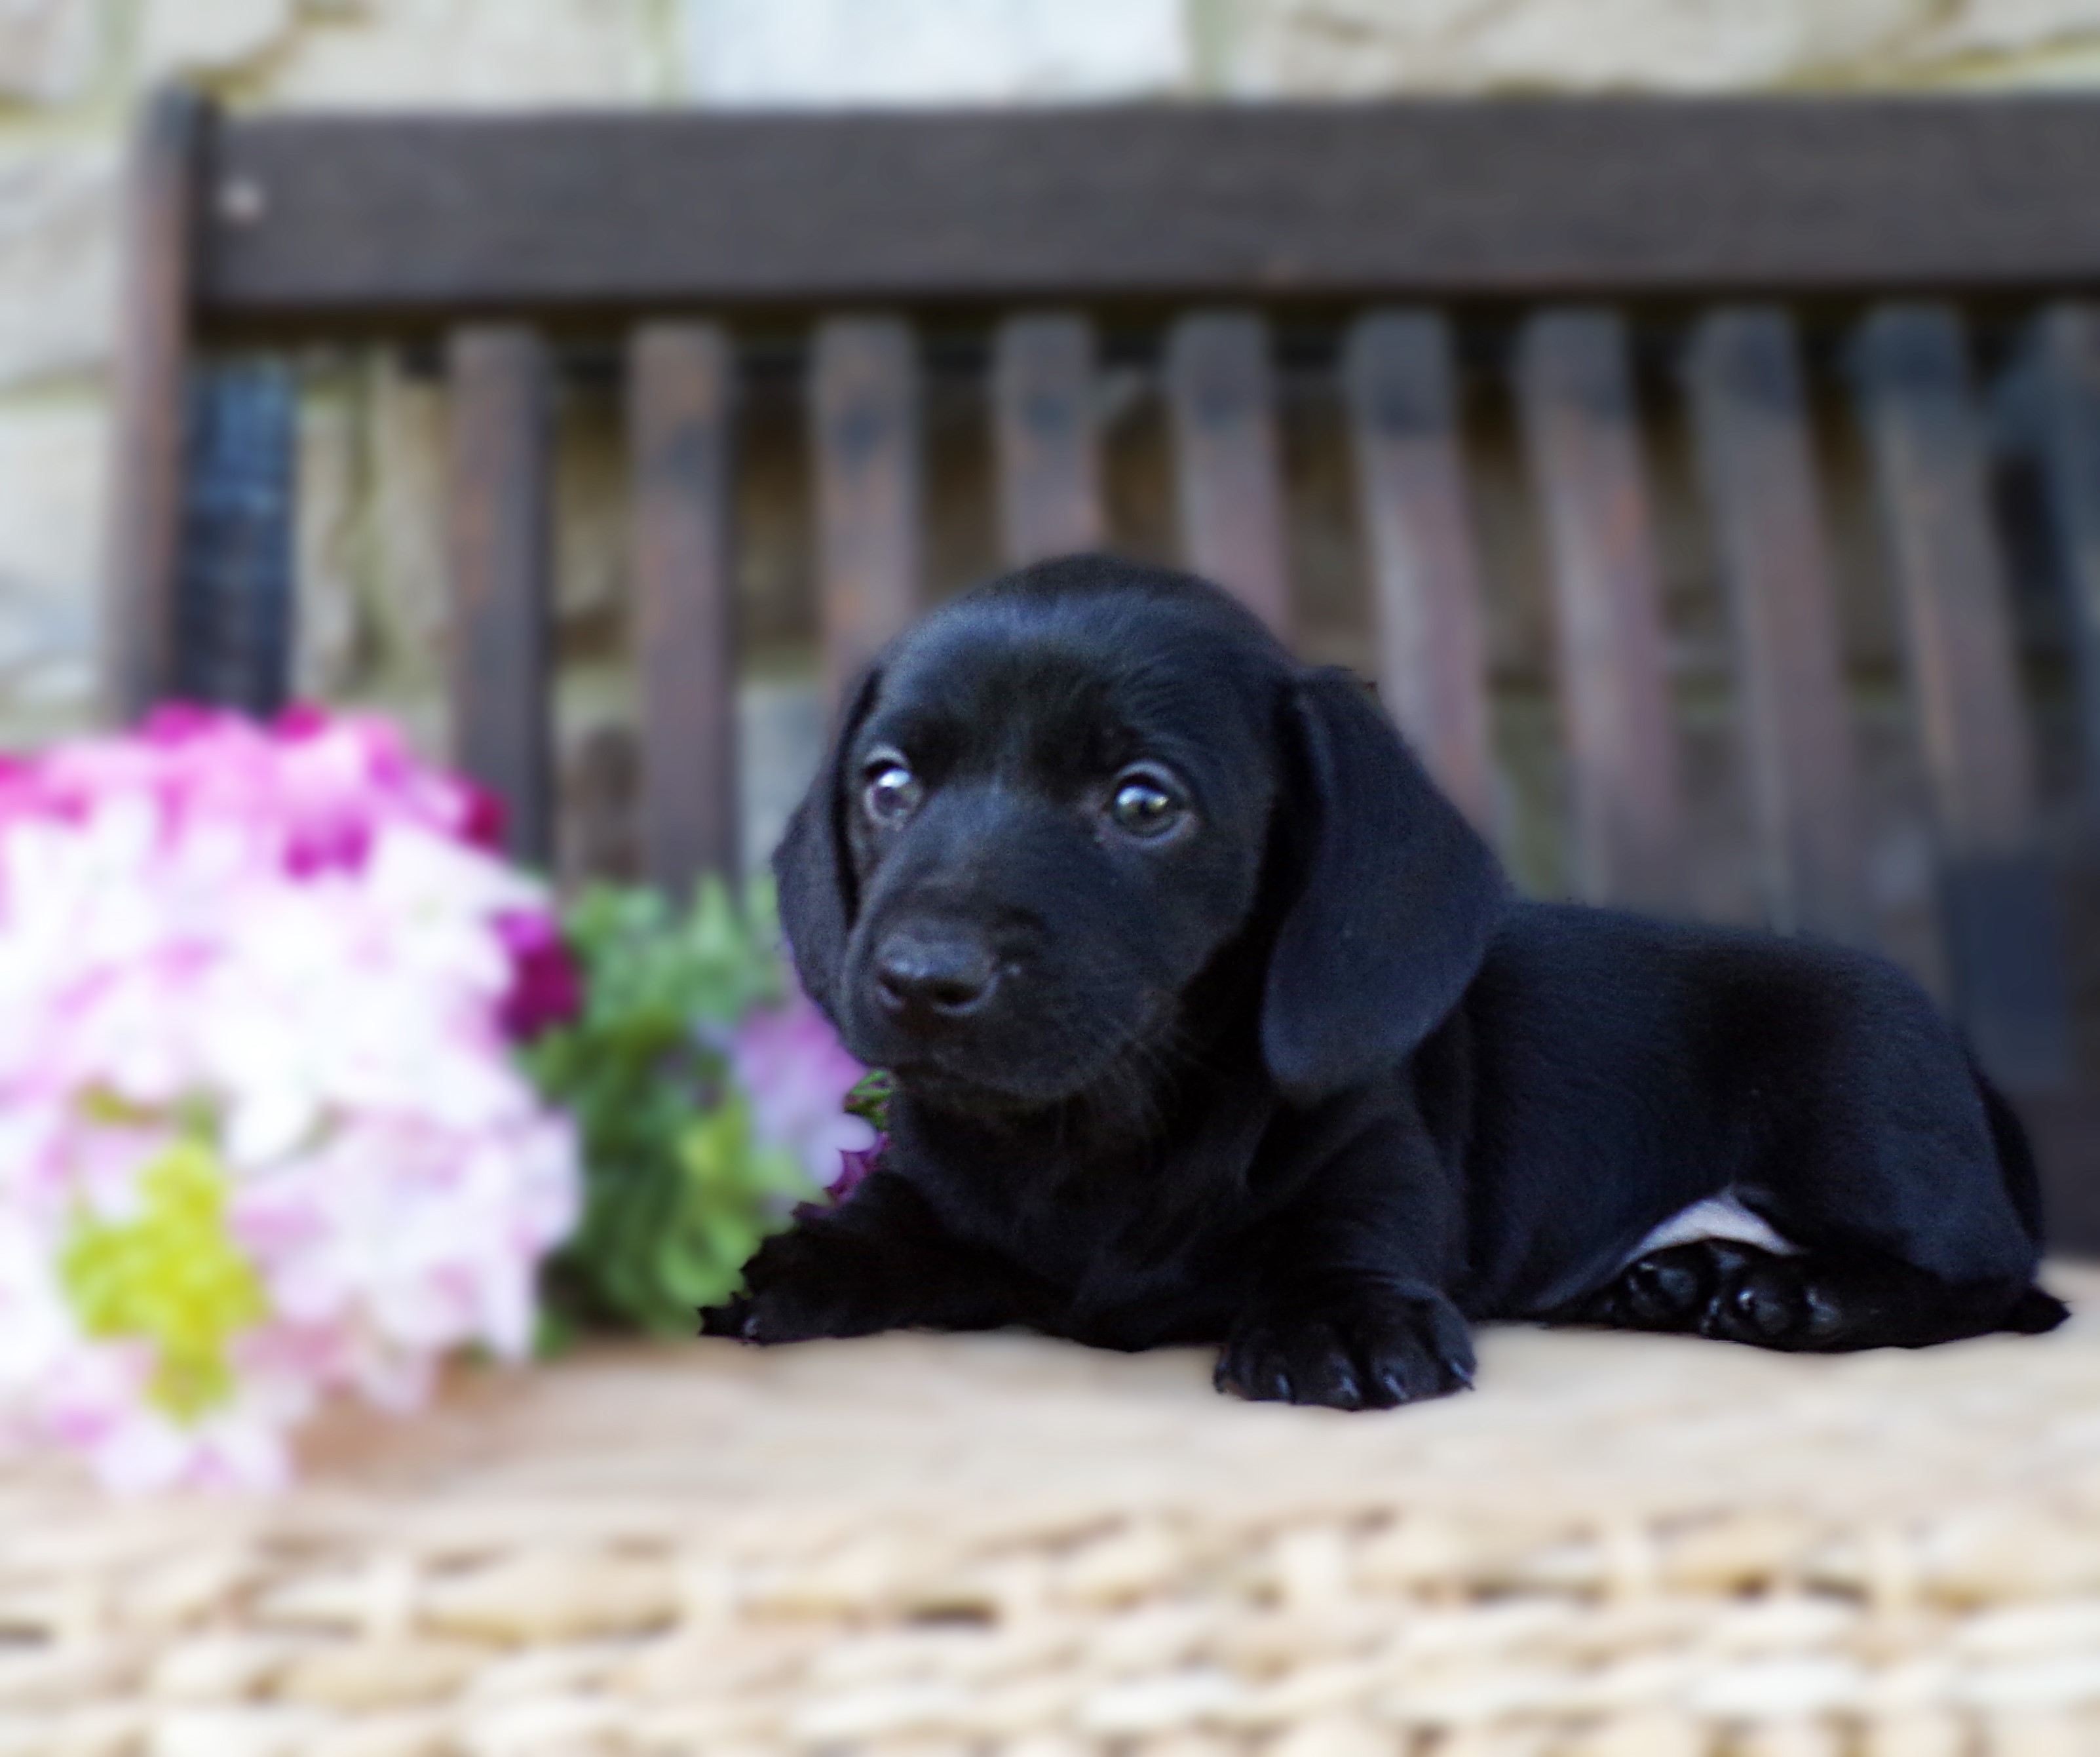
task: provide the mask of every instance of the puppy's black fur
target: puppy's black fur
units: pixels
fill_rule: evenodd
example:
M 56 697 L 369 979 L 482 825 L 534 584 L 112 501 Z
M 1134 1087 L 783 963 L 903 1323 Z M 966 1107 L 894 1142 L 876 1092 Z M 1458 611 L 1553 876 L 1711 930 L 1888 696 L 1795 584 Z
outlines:
M 1924 994 L 1890 965 L 1834 946 L 1513 900 L 1492 857 L 1355 682 L 1296 665 L 1246 611 L 1202 582 L 1113 561 L 1079 558 L 1024 571 L 956 601 L 897 642 L 849 702 L 833 749 L 775 857 L 783 918 L 805 985 L 858 1057 L 897 1075 L 890 1142 L 880 1168 L 846 1203 L 767 1243 L 709 1329 L 766 1343 L 907 1327 L 1029 1327 L 1099 1344 L 1220 1344 L 1219 1383 L 1248 1396 L 1350 1407 L 1391 1406 L 1470 1382 L 1469 1320 L 1520 1317 L 1692 1331 L 1785 1349 L 1914 1345 L 1999 1328 L 2047 1329 L 2063 1309 L 2032 1285 L 2040 1229 L 2034 1172 L 2017 1125 Z M 1708 1240 L 1636 1254 L 1661 1222 L 1723 1194 L 1776 1229 L 1793 1253 Z

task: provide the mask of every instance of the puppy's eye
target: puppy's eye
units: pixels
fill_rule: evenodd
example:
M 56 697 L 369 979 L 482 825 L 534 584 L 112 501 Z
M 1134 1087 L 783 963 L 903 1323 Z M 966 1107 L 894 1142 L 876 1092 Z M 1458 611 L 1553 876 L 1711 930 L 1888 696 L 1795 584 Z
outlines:
M 1145 773 L 1125 776 L 1116 785 L 1109 805 L 1109 815 L 1118 829 L 1141 839 L 1156 839 L 1169 832 L 1182 821 L 1187 810 L 1182 801 L 1158 779 Z
M 924 784 L 902 759 L 893 753 L 884 753 L 871 760 L 867 768 L 863 799 L 868 815 L 878 823 L 891 825 L 901 823 L 915 811 L 923 798 Z

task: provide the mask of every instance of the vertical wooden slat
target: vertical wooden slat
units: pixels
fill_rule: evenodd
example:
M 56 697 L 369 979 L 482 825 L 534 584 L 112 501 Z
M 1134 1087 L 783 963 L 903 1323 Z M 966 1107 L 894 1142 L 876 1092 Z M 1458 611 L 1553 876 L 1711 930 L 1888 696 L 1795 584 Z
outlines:
M 1390 713 L 1422 753 L 1432 775 L 1478 827 L 1489 828 L 1493 815 L 1493 778 L 1485 682 L 1479 562 L 1467 494 L 1449 329 L 1437 314 L 1395 311 L 1368 316 L 1352 332 L 1344 365 L 1360 507 L 1374 581 L 1381 695 Z
M 732 473 L 735 367 L 731 341 L 718 325 L 694 324 L 654 325 L 638 333 L 630 346 L 628 369 L 633 519 L 636 658 L 639 675 L 642 766 L 640 801 L 643 864 L 649 878 L 668 894 L 682 899 L 704 872 L 733 878 L 739 872 L 736 678 Z
M 993 377 L 995 435 L 1004 557 L 1015 567 L 1052 556 L 1098 550 L 1105 539 L 1093 399 L 1095 347 L 1092 327 L 1083 316 L 1035 313 L 1008 320 L 998 332 Z
M 1678 756 L 1665 664 L 1659 585 L 1625 330 L 1611 312 L 1570 310 L 1543 313 L 1526 324 L 1519 349 L 1518 389 L 1557 611 L 1560 690 L 1572 776 L 1577 888 L 1589 900 L 1668 908 L 1682 903 L 1682 832 Z
M 130 149 L 122 224 L 123 279 L 117 349 L 113 445 L 106 557 L 102 682 L 107 711 L 118 721 L 130 721 L 174 687 L 181 530 L 185 488 L 187 395 L 196 229 L 209 118 L 203 101 L 185 90 L 169 89 L 154 95 L 140 113 Z
M 921 595 L 921 461 L 919 374 L 914 334 L 902 320 L 878 317 L 844 317 L 827 320 L 818 329 L 813 362 L 814 448 L 818 510 L 820 585 L 827 689 L 832 703 L 917 612 Z
M 521 329 L 492 326 L 465 329 L 451 338 L 448 350 L 450 412 L 448 510 L 452 598 L 451 676 L 453 756 L 461 771 L 503 802 L 507 850 L 518 859 L 545 867 L 553 855 L 553 733 L 550 694 L 552 386 L 547 351 L 534 333 Z
M 218 704 L 266 717 L 283 708 L 290 682 L 294 611 L 297 388 L 291 369 L 280 360 L 265 357 L 217 360 L 191 373 L 185 496 L 177 582 L 179 596 L 173 669 L 175 691 L 184 700 Z
M 1833 580 L 1796 339 L 1790 320 L 1778 309 L 1740 308 L 1715 311 L 1698 325 L 1688 358 L 1688 386 L 1701 472 L 1731 608 L 1745 743 L 1756 812 L 1767 911 L 1773 925 L 1863 944 L 1870 941 L 1851 728 L 1846 708 Z
M 1167 388 L 1172 420 L 1183 551 L 1189 567 L 1231 590 L 1280 635 L 1288 637 L 1290 620 L 1283 505 L 1266 324 L 1255 313 L 1211 311 L 1189 315 L 1174 324 L 1167 349 Z
M 1864 413 L 1874 460 L 1878 499 L 1902 609 L 1910 678 L 1941 848 L 1943 918 L 1957 1000 L 1985 1065 L 2010 1084 L 2046 1084 L 2064 1077 L 2069 1063 L 2067 1006 L 2048 876 L 2040 859 L 2032 757 L 2018 689 L 2002 561 L 1990 523 L 1965 333 L 1951 310 L 1923 306 L 1884 307 L 1864 325 L 1857 357 Z
M 2040 471 L 2066 594 L 2077 669 L 2087 790 L 2100 800 L 2100 307 L 2065 303 L 2047 310 L 2036 324 L 2036 351 L 2040 420 L 2038 444 Z

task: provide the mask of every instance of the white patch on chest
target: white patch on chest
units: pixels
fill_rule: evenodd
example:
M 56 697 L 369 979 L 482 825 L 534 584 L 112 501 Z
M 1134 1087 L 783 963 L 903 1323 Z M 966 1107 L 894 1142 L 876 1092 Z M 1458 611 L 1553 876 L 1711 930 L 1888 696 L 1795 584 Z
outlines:
M 1714 1239 L 1750 1245 L 1780 1256 L 1798 1254 L 1800 1248 L 1776 1232 L 1768 1223 L 1744 1206 L 1731 1192 L 1692 1205 L 1652 1229 L 1626 1259 L 1629 1264 L 1650 1253 L 1675 1246 Z

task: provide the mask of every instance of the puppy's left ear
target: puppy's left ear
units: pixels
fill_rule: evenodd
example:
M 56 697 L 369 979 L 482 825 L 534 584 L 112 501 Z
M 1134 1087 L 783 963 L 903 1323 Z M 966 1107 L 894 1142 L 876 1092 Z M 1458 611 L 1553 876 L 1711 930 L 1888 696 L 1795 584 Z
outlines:
M 1281 809 L 1293 817 L 1299 847 L 1299 888 L 1282 921 L 1267 974 L 1262 1029 L 1264 1059 L 1280 1091 L 1294 1103 L 1310 1103 L 1397 1067 L 1455 1005 L 1483 960 L 1506 892 L 1493 854 L 1432 780 L 1361 686 L 1343 671 L 1307 673 L 1295 686 L 1286 705 L 1286 742 L 1296 748 Z
M 876 694 L 880 673 L 872 670 L 856 686 L 838 722 L 834 739 L 772 856 L 780 919 L 804 990 L 822 1013 L 836 1025 L 834 1000 L 858 904 L 854 870 L 841 819 L 845 789 L 842 767 Z

